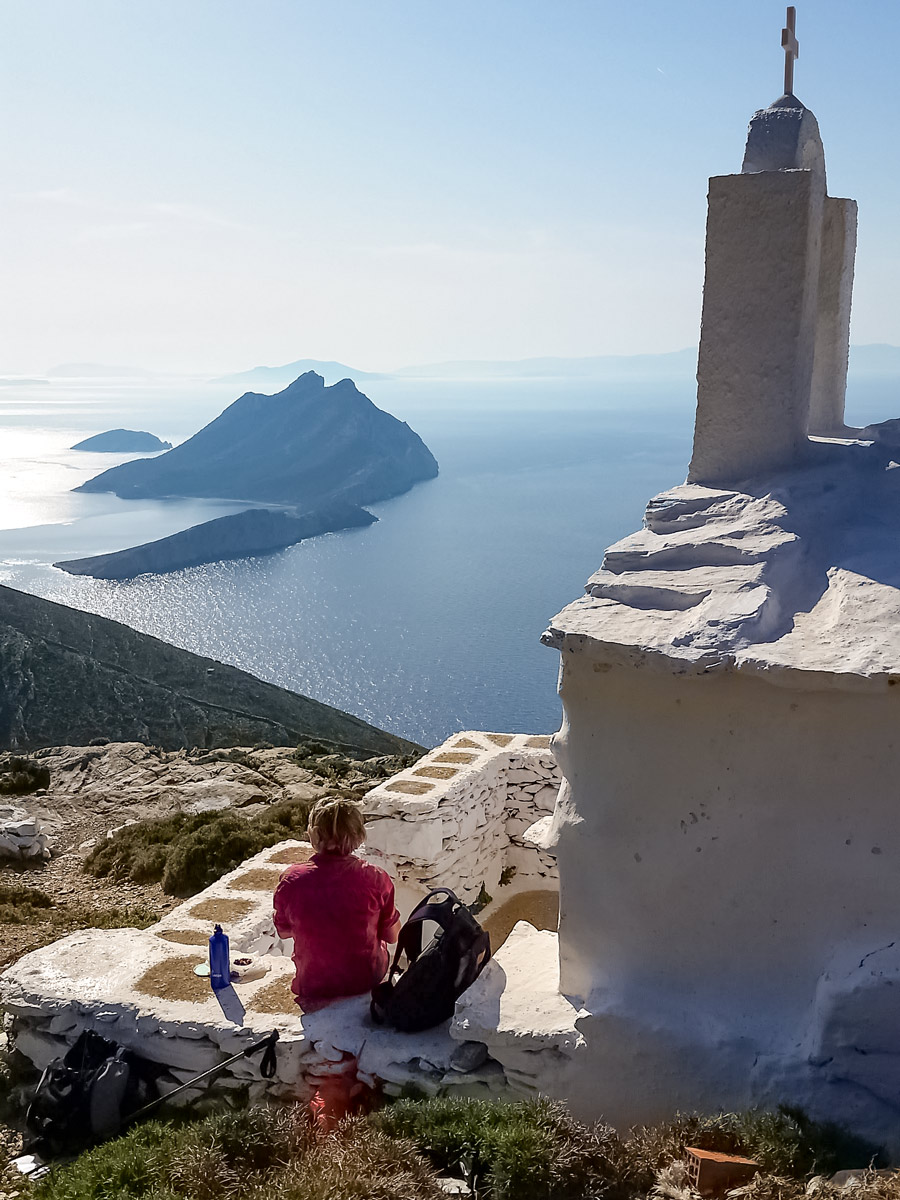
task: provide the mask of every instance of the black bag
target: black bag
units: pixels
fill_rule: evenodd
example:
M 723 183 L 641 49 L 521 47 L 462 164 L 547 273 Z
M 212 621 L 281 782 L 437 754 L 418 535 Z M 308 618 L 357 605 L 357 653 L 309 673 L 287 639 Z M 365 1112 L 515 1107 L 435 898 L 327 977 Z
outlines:
M 129 1115 L 153 1098 L 155 1067 L 88 1029 L 84 1031 L 64 1056 L 53 1061 L 44 1070 L 25 1116 L 24 1150 L 47 1158 L 76 1153 L 119 1132 Z
M 446 888 L 433 891 L 418 905 L 400 931 L 395 955 L 387 979 L 372 990 L 371 1016 L 377 1024 L 387 1024 L 400 1031 L 417 1032 L 431 1028 L 452 1016 L 457 998 L 473 983 L 491 956 L 489 936 L 453 892 Z M 422 951 L 422 925 L 427 919 L 436 923 L 441 927 L 426 948 Z M 409 966 L 403 972 L 398 965 L 402 953 L 406 954 Z

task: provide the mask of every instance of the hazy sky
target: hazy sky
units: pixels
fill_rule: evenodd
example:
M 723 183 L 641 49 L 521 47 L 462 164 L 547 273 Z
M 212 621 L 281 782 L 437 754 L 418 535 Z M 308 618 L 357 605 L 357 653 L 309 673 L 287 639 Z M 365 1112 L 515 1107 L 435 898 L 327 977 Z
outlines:
M 707 176 L 739 170 L 748 117 L 781 93 L 783 3 L 772 0 L 70 0 L 1 0 L 0 81 L 4 116 L 0 244 L 0 370 L 28 372 L 73 359 L 216 372 L 310 356 L 376 369 L 446 359 L 657 352 L 694 344 L 698 334 Z M 825 143 L 830 193 L 858 198 L 861 221 L 853 340 L 900 342 L 900 174 L 898 168 L 900 5 L 894 0 L 800 0 L 796 92 L 817 114 Z

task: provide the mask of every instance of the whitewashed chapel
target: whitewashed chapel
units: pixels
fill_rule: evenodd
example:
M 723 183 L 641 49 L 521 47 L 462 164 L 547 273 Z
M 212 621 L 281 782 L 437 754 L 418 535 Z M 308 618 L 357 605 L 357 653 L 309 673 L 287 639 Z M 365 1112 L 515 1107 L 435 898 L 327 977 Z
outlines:
M 0 983 L 20 1050 L 42 1066 L 88 1025 L 168 1066 L 170 1087 L 276 1024 L 283 1036 L 275 1081 L 260 1081 L 249 1062 L 223 1083 L 297 1097 L 356 1055 L 361 1075 L 396 1091 L 411 1080 L 428 1091 L 500 1096 L 544 1093 L 568 1099 L 576 1114 L 627 1125 L 684 1111 L 795 1103 L 900 1149 L 900 679 L 900 429 L 895 421 L 861 430 L 844 426 L 844 406 L 856 221 L 855 203 L 827 195 L 824 153 L 815 117 L 792 93 L 793 31 L 788 27 L 785 95 L 751 120 L 742 171 L 711 180 L 695 439 L 687 483 L 650 500 L 642 530 L 610 548 L 583 595 L 554 618 L 543 640 L 561 653 L 562 730 L 552 739 L 475 732 L 459 735 L 371 793 L 368 855 L 393 873 L 406 908 L 437 882 L 481 902 L 499 950 L 448 1026 L 418 1036 L 371 1029 L 365 999 L 341 1002 L 310 1016 L 296 1014 L 286 990 L 293 967 L 271 924 L 271 890 L 280 868 L 309 852 L 297 842 L 268 850 L 146 931 L 89 931 L 22 958 Z M 235 948 L 254 954 L 264 973 L 241 986 L 245 1025 L 237 1030 L 190 973 L 214 919 L 225 922 Z

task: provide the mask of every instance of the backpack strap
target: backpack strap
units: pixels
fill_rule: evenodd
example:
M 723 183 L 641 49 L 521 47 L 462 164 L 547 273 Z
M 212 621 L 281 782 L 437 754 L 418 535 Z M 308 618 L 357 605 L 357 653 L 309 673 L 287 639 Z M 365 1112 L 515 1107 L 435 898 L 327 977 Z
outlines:
M 411 965 L 421 953 L 423 936 L 422 925 L 424 921 L 430 920 L 438 924 L 442 929 L 446 929 L 454 909 L 460 903 L 455 894 L 448 887 L 432 891 L 416 907 L 401 928 L 392 962 L 386 978 L 391 981 L 398 968 L 401 956 L 405 953 Z M 437 902 L 434 897 L 445 897 Z
M 454 910 L 460 903 L 455 894 L 448 887 L 431 891 L 415 908 L 401 929 L 389 977 L 397 967 L 401 954 L 405 952 L 410 963 L 414 962 L 422 952 L 423 922 L 431 920 L 443 929 L 448 927 Z M 435 897 L 445 897 L 436 901 Z
M 269 1036 L 267 1040 L 268 1044 L 264 1052 L 260 1067 L 260 1071 L 263 1078 L 271 1078 L 275 1075 L 277 1063 L 275 1047 L 275 1043 L 278 1039 L 279 1035 L 276 1029 Z
M 444 896 L 445 900 L 438 902 L 442 905 L 446 905 L 449 901 L 456 905 L 461 903 L 455 893 L 450 889 L 446 887 L 442 887 L 431 891 L 420 904 L 415 911 L 416 911 L 424 905 L 431 905 L 435 897 Z
M 415 924 L 405 923 L 399 933 L 395 952 L 387 978 L 391 979 L 399 967 L 399 960 L 404 952 L 409 963 L 413 963 L 422 951 L 422 925 L 418 920 Z
M 431 892 L 412 912 L 406 923 L 408 925 L 430 920 L 445 929 L 449 923 L 453 912 L 461 903 L 451 889 L 443 888 Z M 433 898 L 443 896 L 444 899 L 437 901 Z

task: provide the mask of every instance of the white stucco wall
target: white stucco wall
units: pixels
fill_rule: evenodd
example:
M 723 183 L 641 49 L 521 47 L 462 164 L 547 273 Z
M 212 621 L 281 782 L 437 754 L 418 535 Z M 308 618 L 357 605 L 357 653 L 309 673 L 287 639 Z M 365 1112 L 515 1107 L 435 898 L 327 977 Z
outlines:
M 900 961 L 894 952 L 900 903 L 900 691 L 883 679 L 840 687 L 824 676 L 743 671 L 650 661 L 610 665 L 595 646 L 563 650 L 561 690 L 566 719 L 553 744 L 565 778 L 555 819 L 560 877 L 560 987 L 573 1003 L 585 1007 L 577 1026 L 585 1044 L 562 1085 L 577 1108 L 622 1124 L 662 1117 L 677 1107 L 703 1110 L 791 1102 L 897 1145 L 899 1105 L 888 1081 L 900 1075 L 900 1023 L 883 1019 L 900 983 Z
M 672 1000 L 682 996 L 695 1014 L 728 1012 L 733 1029 L 772 1044 L 791 1041 L 810 1004 L 820 977 L 834 951 L 849 945 L 862 956 L 892 940 L 900 908 L 900 693 L 799 690 L 729 670 L 677 675 L 633 668 L 597 672 L 589 655 L 566 655 L 560 690 L 568 719 L 554 746 L 569 781 L 566 807 L 578 816 L 575 824 L 561 816 L 557 852 L 562 878 L 562 987 L 583 997 L 598 987 L 663 989 Z
M 741 174 L 710 179 L 703 309 L 698 374 L 698 404 L 689 481 L 715 485 L 737 482 L 803 461 L 808 433 L 833 435 L 843 431 L 849 340 L 849 323 L 856 241 L 856 202 L 827 197 L 824 152 L 816 118 L 794 96 L 785 96 L 751 119 Z

